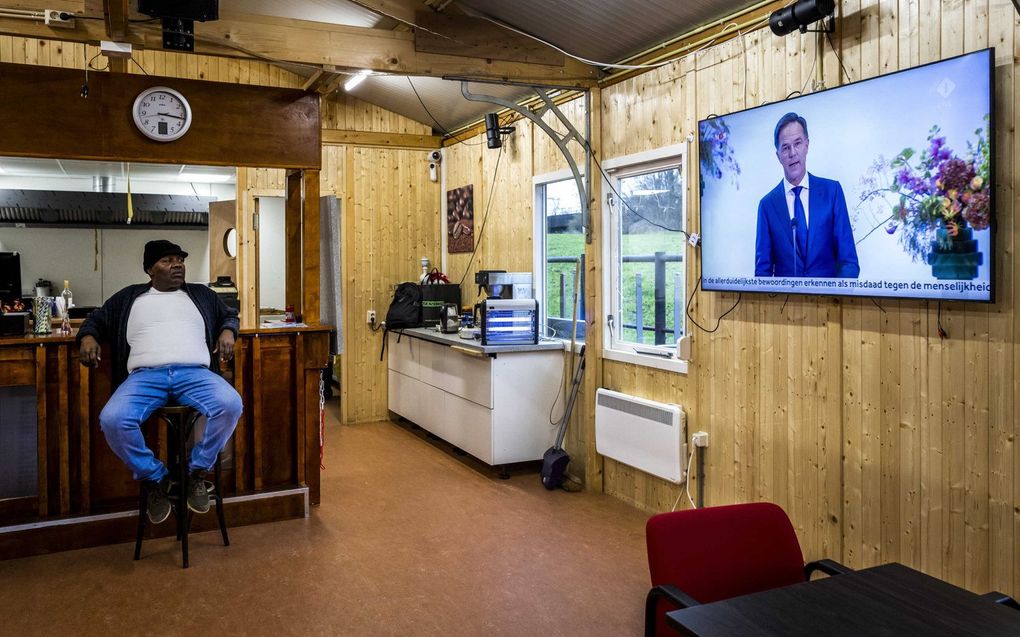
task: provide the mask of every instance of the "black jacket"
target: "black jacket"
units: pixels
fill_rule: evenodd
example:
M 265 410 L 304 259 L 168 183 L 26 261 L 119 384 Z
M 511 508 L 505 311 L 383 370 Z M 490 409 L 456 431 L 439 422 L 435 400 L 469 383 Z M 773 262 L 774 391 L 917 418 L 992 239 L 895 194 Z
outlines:
M 127 366 L 130 350 L 127 340 L 127 327 L 130 310 L 135 300 L 150 289 L 150 284 L 136 284 L 125 287 L 107 300 L 102 307 L 92 312 L 83 323 L 77 335 L 79 347 L 83 336 L 91 335 L 98 341 L 111 345 L 113 384 L 114 389 L 128 377 Z M 213 353 L 220 333 L 225 329 L 231 330 L 236 338 L 239 326 L 237 313 L 225 305 L 215 292 L 203 285 L 185 283 L 182 288 L 194 302 L 202 317 L 206 328 L 206 341 L 210 354 L 210 369 L 216 369 L 217 362 Z

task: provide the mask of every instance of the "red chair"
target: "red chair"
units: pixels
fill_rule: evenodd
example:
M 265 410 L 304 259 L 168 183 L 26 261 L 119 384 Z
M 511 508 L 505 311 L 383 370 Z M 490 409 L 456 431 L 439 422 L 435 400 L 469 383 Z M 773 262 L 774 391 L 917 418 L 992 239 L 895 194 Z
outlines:
M 751 503 L 680 511 L 656 515 L 647 520 L 646 537 L 652 587 L 647 596 L 645 612 L 645 636 L 676 635 L 675 631 L 666 625 L 665 612 L 806 581 L 816 569 L 832 576 L 851 571 L 833 560 L 821 560 L 805 565 L 797 537 L 788 517 L 779 506 L 769 503 Z

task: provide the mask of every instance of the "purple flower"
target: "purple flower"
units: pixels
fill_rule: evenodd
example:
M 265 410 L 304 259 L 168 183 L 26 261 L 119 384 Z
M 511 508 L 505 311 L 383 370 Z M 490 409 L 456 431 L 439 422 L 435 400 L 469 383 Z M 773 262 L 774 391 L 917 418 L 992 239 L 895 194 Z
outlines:
M 908 186 L 912 183 L 913 177 L 910 170 L 909 166 L 903 166 L 897 174 L 896 178 L 899 184 L 904 186 Z
M 946 190 L 960 190 L 965 189 L 975 175 L 974 166 L 968 162 L 957 158 L 946 160 L 939 168 L 939 179 Z
M 990 196 L 987 190 L 974 193 L 971 197 L 969 204 L 964 210 L 962 214 L 963 218 L 976 230 L 983 230 L 989 227 L 990 223 L 990 214 L 989 210 Z

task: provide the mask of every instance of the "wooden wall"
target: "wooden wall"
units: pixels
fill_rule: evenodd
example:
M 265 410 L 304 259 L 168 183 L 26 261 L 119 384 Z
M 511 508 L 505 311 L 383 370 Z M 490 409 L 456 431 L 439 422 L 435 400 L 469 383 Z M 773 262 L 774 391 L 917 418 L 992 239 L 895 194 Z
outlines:
M 897 560 L 976 591 L 1020 591 L 1017 451 L 1014 444 L 1017 367 L 1013 349 L 1018 335 L 1013 306 L 1016 266 L 1012 257 L 1015 238 L 1013 176 L 1016 114 L 1014 90 L 1016 11 L 1008 2 L 853 2 L 843 2 L 834 43 L 850 78 L 857 80 L 991 46 L 996 46 L 998 251 L 997 304 L 948 305 L 941 318 L 951 337 L 941 341 L 936 333 L 936 304 L 919 301 L 882 301 L 880 307 L 869 300 L 747 295 L 715 334 L 694 333 L 694 358 L 689 376 L 650 372 L 606 361 L 603 386 L 686 405 L 690 429 L 710 432 L 705 489 L 707 505 L 764 499 L 779 502 L 791 515 L 807 557 L 835 556 L 855 568 Z M 602 91 L 604 156 L 611 157 L 681 142 L 700 119 L 782 99 L 818 79 L 829 88 L 846 82 L 835 54 L 825 42 L 810 34 L 777 38 L 764 28 Z M 652 511 L 669 510 L 678 488 L 605 459 L 604 491 Z M 694 314 L 710 324 L 737 300 L 731 294 L 699 293 Z M 699 265 L 695 254 L 687 283 L 695 284 Z M 692 197 L 691 217 L 696 228 L 696 197 Z
M 705 488 L 707 505 L 769 499 L 789 511 L 808 559 L 831 555 L 856 568 L 896 560 L 979 592 L 992 589 L 1020 593 L 1020 459 L 1014 443 L 1020 362 L 1014 354 L 1020 323 L 1013 310 L 1016 280 L 1013 169 L 1018 148 L 1012 133 L 1017 122 L 1014 71 L 1020 24 L 1012 4 L 976 1 L 843 2 L 833 43 L 850 78 L 855 81 L 995 45 L 998 234 L 996 304 L 952 304 L 942 309 L 942 322 L 951 337 L 942 341 L 936 334 L 937 304 L 917 301 L 851 299 L 747 295 L 714 335 L 694 331 L 694 352 L 689 375 L 676 374 L 604 360 L 596 384 L 652 399 L 684 404 L 690 429 L 710 432 Z M 779 38 L 762 28 L 603 90 L 596 97 L 600 157 L 611 158 L 684 142 L 701 118 L 779 100 L 820 80 L 828 88 L 848 82 L 827 41 L 810 34 Z M 669 510 L 680 493 L 676 486 L 592 453 L 591 392 L 580 399 L 584 416 L 567 440 L 574 459 L 590 459 L 587 488 L 604 491 L 650 512 Z M 512 252 L 501 258 L 525 263 L 530 254 L 532 205 L 530 190 L 515 201 L 520 220 L 490 226 L 483 242 Z M 477 213 L 480 186 L 490 179 L 493 151 L 464 144 L 447 149 L 448 188 L 475 182 Z M 712 323 L 737 300 L 735 295 L 701 292 L 692 308 L 701 323 Z M 532 132 L 532 155 L 520 157 L 522 171 L 530 162 L 534 175 L 562 168 L 539 132 Z M 687 285 L 694 286 L 700 269 L 699 256 L 692 252 Z M 690 189 L 690 225 L 697 229 L 696 190 Z M 491 253 L 481 252 L 485 266 L 498 267 Z M 459 274 L 460 257 L 451 257 L 451 273 Z M 689 184 L 697 184 L 695 170 L 688 171 Z M 588 255 L 597 260 L 597 246 Z

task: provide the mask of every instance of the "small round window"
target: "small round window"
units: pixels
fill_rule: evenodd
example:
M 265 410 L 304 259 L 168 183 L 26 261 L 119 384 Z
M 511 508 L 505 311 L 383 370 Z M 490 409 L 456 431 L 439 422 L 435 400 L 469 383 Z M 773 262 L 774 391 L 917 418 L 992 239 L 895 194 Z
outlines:
M 223 246 L 224 252 L 232 259 L 237 257 L 237 233 L 236 228 L 231 228 L 225 232 L 223 238 Z

